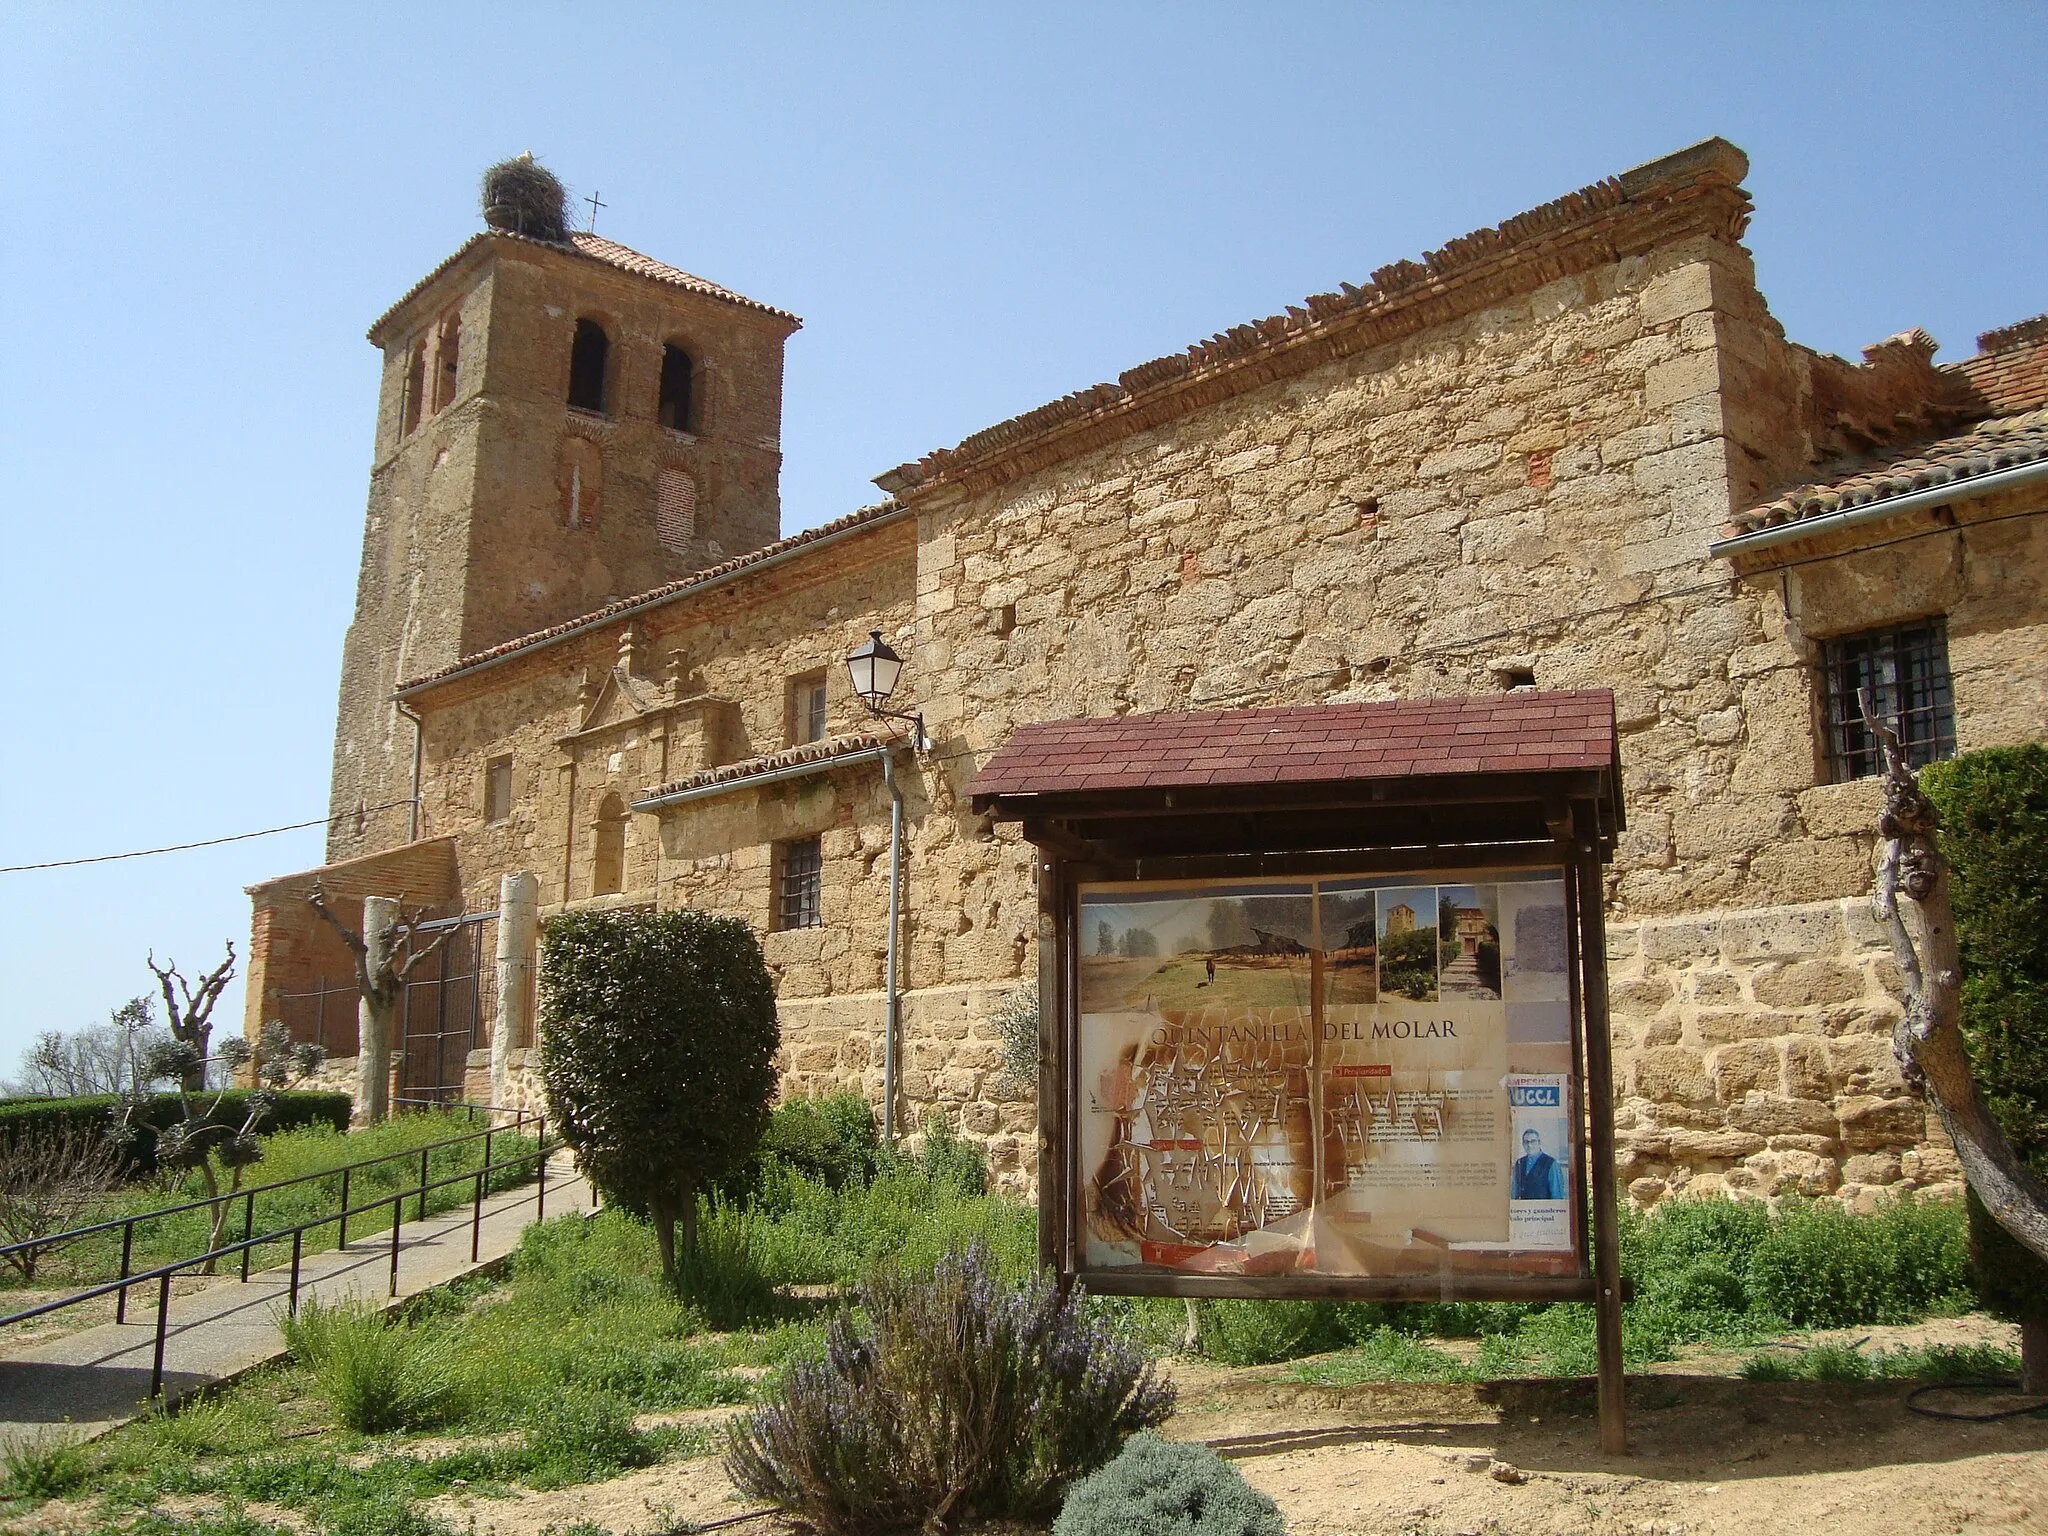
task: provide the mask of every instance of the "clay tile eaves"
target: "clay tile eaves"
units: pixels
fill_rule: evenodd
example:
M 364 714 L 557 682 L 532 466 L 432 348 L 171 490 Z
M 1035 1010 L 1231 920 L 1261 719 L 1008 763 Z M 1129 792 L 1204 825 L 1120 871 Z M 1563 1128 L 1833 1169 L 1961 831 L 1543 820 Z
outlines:
M 1836 479 L 1795 487 L 1732 517 L 1731 532 L 1744 534 L 1900 497 L 1941 486 L 1955 485 L 1959 496 L 1968 496 L 1970 479 L 2048 459 L 2048 409 L 1983 421 L 1967 432 L 1907 446 L 1881 456 L 1878 462 Z
M 694 592 L 723 583 L 757 568 L 795 556 L 809 547 L 858 530 L 890 523 L 907 514 L 908 509 L 894 503 L 883 503 L 863 509 L 580 616 L 463 657 L 441 669 L 401 682 L 395 691 L 400 698 L 522 652 L 551 645 L 588 630 L 683 598 Z
M 376 345 L 384 328 L 416 298 L 471 253 L 496 240 L 593 259 L 615 269 L 787 321 L 794 327 L 802 324 L 799 317 L 673 267 L 610 240 L 583 232 L 573 232 L 560 244 L 500 230 L 479 231 L 413 285 L 368 328 L 367 337 Z
M 968 787 L 972 799 L 1106 789 L 1163 789 L 1222 784 L 1329 782 L 1456 773 L 1610 769 L 1616 757 L 1612 694 L 1604 689 L 1431 700 L 1426 708 L 1403 702 L 1213 711 L 1046 722 L 1021 726 L 989 760 Z
M 1735 146 L 1715 137 L 1448 242 L 1444 248 L 1379 268 L 1364 286 L 1341 282 L 1339 291 L 1312 295 L 1284 313 L 1233 327 L 1217 335 L 1021 414 L 874 477 L 891 496 L 912 497 L 949 482 L 980 489 L 1180 415 L 1234 393 L 1445 321 L 1445 307 L 1462 314 L 1574 271 L 1614 261 L 1617 251 L 1705 233 L 1730 241 L 1739 238 L 1750 209 L 1740 184 L 1748 160 Z

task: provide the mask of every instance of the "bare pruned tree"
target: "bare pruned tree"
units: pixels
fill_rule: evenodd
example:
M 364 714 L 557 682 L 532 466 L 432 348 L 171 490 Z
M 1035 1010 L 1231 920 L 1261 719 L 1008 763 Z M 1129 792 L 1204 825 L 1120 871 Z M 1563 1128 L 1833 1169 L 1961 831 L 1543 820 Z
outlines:
M 232 939 L 226 942 L 226 958 L 218 967 L 197 977 L 196 984 L 185 980 L 174 960 L 165 967 L 157 967 L 151 951 L 146 962 L 159 984 L 173 1041 L 190 1046 L 202 1062 L 209 1056 L 212 1012 L 225 986 L 234 974 L 235 951 Z M 202 1092 L 207 1084 L 187 1078 L 182 1085 L 187 1092 Z
M 59 1235 L 120 1181 L 121 1151 L 96 1127 L 71 1123 L 25 1130 L 12 1137 L 0 1137 L 0 1244 L 29 1244 L 4 1255 L 6 1262 L 24 1281 L 33 1282 L 43 1261 L 67 1240 Z
M 443 945 L 455 930 L 447 929 L 424 944 L 420 942 L 426 909 L 417 909 L 407 918 L 402 898 L 365 897 L 361 932 L 351 928 L 331 911 L 318 880 L 308 897 L 309 904 L 340 936 L 354 958 L 359 995 L 359 1055 L 357 1117 L 364 1124 L 378 1124 L 388 1116 L 390 1059 L 398 1006 L 408 974 Z
M 1950 898 L 1948 866 L 1936 843 L 1939 812 L 1921 789 L 1894 728 L 1878 719 L 1867 689 L 1859 699 L 1865 720 L 1882 745 L 1885 805 L 1879 824 L 1883 853 L 1872 903 L 1874 913 L 1887 929 L 1907 993 L 1907 1007 L 1894 1029 L 1893 1049 L 1907 1083 L 1927 1096 L 1954 1146 L 1968 1182 L 1991 1216 L 2024 1247 L 2048 1260 L 2048 1186 L 2029 1171 L 1998 1126 L 1972 1074 L 1959 1018 L 1962 968 Z M 1897 898 L 1903 893 L 1917 913 L 1918 945 L 1905 920 Z
M 325 1054 L 316 1044 L 293 1044 L 282 1021 L 267 1023 L 254 1047 L 240 1035 L 227 1038 L 213 1058 L 199 1057 L 194 1046 L 180 1039 L 161 1043 L 143 1064 L 153 1076 L 205 1083 L 213 1066 L 220 1085 L 212 1090 L 179 1089 L 182 1118 L 156 1132 L 155 1155 L 160 1171 L 198 1173 L 211 1206 L 209 1250 L 218 1248 L 234 1195 L 241 1188 L 245 1170 L 264 1156 L 258 1133 L 275 1114 L 277 1092 L 319 1071 Z M 129 1094 L 117 1110 L 115 1128 L 109 1139 L 119 1148 L 126 1149 L 145 1133 L 144 1118 L 150 1107 L 149 1095 Z M 228 1104 L 228 1086 L 237 1070 L 252 1069 L 257 1086 L 235 1109 Z M 204 1273 L 213 1274 L 216 1261 L 208 1259 Z

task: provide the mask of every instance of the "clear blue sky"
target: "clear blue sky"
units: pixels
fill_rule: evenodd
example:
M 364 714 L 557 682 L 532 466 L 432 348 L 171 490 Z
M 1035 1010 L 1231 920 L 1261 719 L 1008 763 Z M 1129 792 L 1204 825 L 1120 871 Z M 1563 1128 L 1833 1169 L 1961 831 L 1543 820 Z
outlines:
M 556 5 L 113 6 L 8 2 L 0 14 L 0 161 L 5 163 L 0 529 L 0 865 L 201 839 L 324 815 L 340 641 L 352 605 L 377 373 L 366 324 L 477 227 L 475 179 L 491 160 L 531 148 L 581 193 L 602 191 L 599 232 L 805 317 L 789 348 L 783 531 L 792 532 L 878 499 L 867 477 L 1017 412 L 1711 134 L 1747 150 L 1758 211 L 1749 236 L 1772 307 L 1795 340 L 1842 353 L 1917 324 L 1966 356 L 1978 331 L 2048 310 L 2048 8 L 2036 3 L 1901 5 Z M 247 933 L 246 882 L 318 864 L 321 836 L 307 830 L 201 852 L 0 878 L 0 1075 L 36 1029 L 93 1022 L 148 983 L 144 950 L 205 962 Z

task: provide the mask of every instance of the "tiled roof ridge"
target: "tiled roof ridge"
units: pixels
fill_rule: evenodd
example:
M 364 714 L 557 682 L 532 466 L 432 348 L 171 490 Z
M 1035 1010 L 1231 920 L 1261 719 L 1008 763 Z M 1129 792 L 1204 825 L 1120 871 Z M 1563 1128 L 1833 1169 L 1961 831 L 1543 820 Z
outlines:
M 864 732 L 832 738 L 697 771 L 641 792 L 640 800 L 663 797 L 717 784 L 743 781 L 761 774 L 815 762 L 823 763 L 886 746 L 889 740 L 877 734 Z
M 1617 177 L 1606 178 L 1503 221 L 1450 241 L 1416 261 L 1403 259 L 1377 269 L 1366 286 L 1340 282 L 1338 292 L 1313 294 L 1281 314 L 1233 327 L 1185 349 L 1123 371 L 1115 383 L 1097 383 L 970 435 L 953 448 L 942 448 L 876 477 L 876 483 L 893 494 L 909 495 L 957 476 L 969 466 L 1076 423 L 1130 409 L 1139 397 L 1238 367 L 1398 310 L 1462 277 L 1511 257 L 1554 248 L 1562 236 L 1589 230 L 1635 206 L 1665 207 L 1712 188 L 1727 187 L 1736 192 L 1740 206 L 1724 217 L 1729 239 L 1738 238 L 1750 207 L 1737 184 L 1749 167 L 1739 148 L 1714 137 Z
M 2048 458 L 2048 408 L 1979 421 L 1967 432 L 1887 450 L 1879 462 L 1846 475 L 1782 491 L 1731 518 L 1731 529 L 1739 535 L 1953 484 L 1965 495 L 1968 480 Z
M 525 649 L 539 647 L 570 635 L 655 606 L 840 533 L 890 520 L 909 510 L 894 500 L 875 504 L 640 593 L 625 597 L 592 611 L 462 657 L 441 668 L 399 683 L 396 692 L 401 696 Z
M 781 318 L 801 327 L 802 321 L 795 314 L 753 299 L 645 255 L 626 246 L 587 232 L 570 232 L 563 242 L 549 241 L 507 230 L 486 229 L 474 234 L 414 284 L 370 325 L 365 335 L 374 343 L 387 325 L 419 295 L 473 251 L 488 241 L 501 240 L 539 247 L 599 262 L 621 271 Z
M 2048 340 L 2048 312 L 1981 333 L 1976 337 L 1979 356 L 1993 354 L 2036 341 Z

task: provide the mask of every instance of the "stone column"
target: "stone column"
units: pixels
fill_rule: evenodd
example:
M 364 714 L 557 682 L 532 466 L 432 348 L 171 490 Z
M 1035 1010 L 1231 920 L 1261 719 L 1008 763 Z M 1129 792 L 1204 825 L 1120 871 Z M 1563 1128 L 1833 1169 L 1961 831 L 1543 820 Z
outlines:
M 491 1091 L 493 1104 L 506 1104 L 510 1052 L 530 1048 L 533 1043 L 533 986 L 537 936 L 538 877 L 528 871 L 503 875 L 500 886 L 496 962 L 497 1013 L 491 1037 Z
M 359 1003 L 359 1045 L 356 1120 L 361 1125 L 381 1124 L 389 1114 L 393 1023 L 402 986 L 385 984 L 392 971 L 395 931 L 399 916 L 399 901 L 389 897 L 369 896 L 363 899 L 362 936 L 366 949 L 365 964 L 375 996 L 364 996 Z

